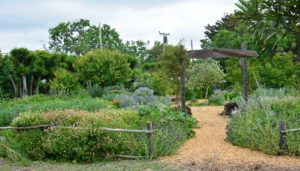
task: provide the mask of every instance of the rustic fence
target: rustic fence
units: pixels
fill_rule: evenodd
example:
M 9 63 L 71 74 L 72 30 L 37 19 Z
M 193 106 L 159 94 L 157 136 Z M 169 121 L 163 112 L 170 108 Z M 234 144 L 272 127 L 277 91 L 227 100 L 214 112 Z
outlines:
M 154 130 L 153 129 L 152 122 L 147 122 L 147 129 L 143 130 L 127 129 L 112 128 L 100 127 L 96 129 L 99 131 L 116 132 L 129 133 L 133 133 L 146 134 L 147 136 L 147 155 L 149 156 L 140 156 L 120 155 L 115 155 L 115 157 L 126 158 L 130 159 L 134 159 L 143 158 L 152 159 L 153 155 L 153 134 Z M 57 129 L 82 129 L 89 130 L 90 128 L 81 127 L 63 126 L 58 126 L 51 124 L 47 125 L 42 125 L 23 127 L 10 127 L 12 126 L 6 127 L 0 127 L 0 131 L 3 130 L 7 130 L 12 129 L 21 131 L 33 129 L 42 129 L 42 130 L 50 128 Z
M 287 125 L 285 121 L 280 121 L 279 126 L 279 145 L 281 153 L 283 153 L 287 152 L 288 147 L 287 143 L 287 139 L 286 137 L 287 133 L 295 132 L 300 131 L 300 128 L 291 129 L 287 129 Z

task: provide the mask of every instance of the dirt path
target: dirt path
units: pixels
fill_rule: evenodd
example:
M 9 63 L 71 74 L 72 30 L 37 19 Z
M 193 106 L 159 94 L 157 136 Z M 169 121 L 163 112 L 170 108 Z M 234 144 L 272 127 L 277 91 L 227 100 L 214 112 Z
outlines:
M 196 107 L 192 108 L 193 116 L 201 123 L 201 128 L 195 130 L 196 136 L 184 144 L 176 155 L 163 158 L 162 161 L 185 169 L 186 170 L 300 170 L 300 158 L 289 157 L 285 156 L 272 156 L 264 154 L 263 153 L 235 146 L 225 141 L 226 135 L 226 127 L 228 119 L 218 115 L 223 109 L 223 107 L 209 106 L 207 107 Z

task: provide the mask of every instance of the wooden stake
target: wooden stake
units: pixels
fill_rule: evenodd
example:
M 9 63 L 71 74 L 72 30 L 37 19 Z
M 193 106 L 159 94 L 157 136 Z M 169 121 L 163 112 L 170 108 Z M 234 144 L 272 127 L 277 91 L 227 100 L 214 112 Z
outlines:
M 279 145 L 281 153 L 285 153 L 287 150 L 286 135 L 286 134 L 285 130 L 287 129 L 286 122 L 284 121 L 280 121 L 279 128 Z
M 147 135 L 147 139 L 148 143 L 147 142 L 148 154 L 148 159 L 151 159 L 152 158 L 153 150 L 153 140 L 152 133 L 153 135 L 152 128 L 153 130 L 152 122 L 147 122 L 147 131 L 148 131 Z

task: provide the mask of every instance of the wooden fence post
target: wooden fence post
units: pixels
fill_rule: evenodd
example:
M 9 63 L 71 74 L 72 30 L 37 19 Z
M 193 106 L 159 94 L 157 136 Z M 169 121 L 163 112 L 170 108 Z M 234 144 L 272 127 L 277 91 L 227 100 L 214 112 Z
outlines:
M 147 135 L 147 141 L 148 155 L 148 159 L 151 159 L 152 158 L 153 150 L 153 135 L 152 137 L 153 131 L 152 133 L 153 129 L 152 122 L 147 122 L 147 132 L 148 130 Z
M 285 132 L 287 128 L 286 123 L 285 121 L 280 121 L 279 128 L 279 143 L 280 151 L 281 153 L 285 153 L 287 150 L 286 134 L 286 132 Z

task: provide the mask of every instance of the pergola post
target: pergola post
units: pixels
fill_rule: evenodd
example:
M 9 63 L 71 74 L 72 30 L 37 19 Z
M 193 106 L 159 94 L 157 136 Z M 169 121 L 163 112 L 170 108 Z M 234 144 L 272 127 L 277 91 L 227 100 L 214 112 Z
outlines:
M 180 70 L 181 82 L 181 108 L 182 112 L 187 113 L 186 108 L 186 94 L 185 79 L 185 65 L 183 62 L 183 65 Z
M 246 103 L 247 103 L 248 99 L 248 81 L 247 64 L 247 59 L 246 57 L 242 57 L 241 59 L 240 57 L 240 61 L 242 73 L 242 91 L 243 97 Z M 241 49 L 244 51 L 248 50 L 247 49 L 246 43 L 242 43 L 241 45 Z

